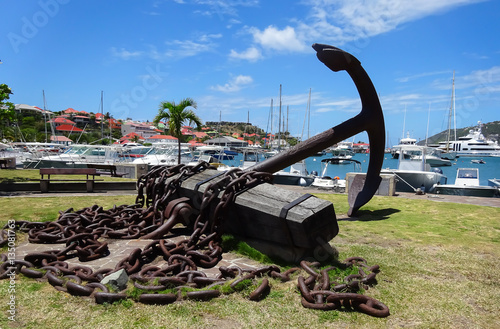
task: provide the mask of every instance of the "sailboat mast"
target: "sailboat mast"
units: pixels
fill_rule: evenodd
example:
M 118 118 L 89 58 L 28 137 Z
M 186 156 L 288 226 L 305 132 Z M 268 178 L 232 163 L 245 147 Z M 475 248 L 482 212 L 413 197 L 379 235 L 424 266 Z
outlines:
M 307 110 L 308 120 L 308 124 L 307 137 L 309 140 L 310 136 L 310 113 L 311 97 L 311 87 L 309 91 Z
M 453 110 L 454 128 L 454 140 L 457 140 L 456 131 L 456 118 L 455 101 L 455 87 L 454 83 L 455 77 L 455 72 L 454 70 L 453 75 L 452 90 L 453 106 Z
M 100 105 L 101 109 L 101 139 L 105 138 L 104 137 L 104 122 L 103 105 L 103 91 L 101 91 L 101 101 Z
M 289 106 L 287 105 L 286 123 L 285 136 L 285 141 L 287 141 L 287 133 L 289 134 L 288 126 L 289 122 L 288 119 L 289 121 Z
M 429 145 L 428 144 L 428 136 L 429 128 L 430 116 L 430 112 L 431 104 L 429 101 L 428 117 L 427 123 L 427 127 L 425 141 L 425 146 Z
M 282 91 L 282 85 L 280 84 L 279 102 L 279 109 L 278 126 L 278 149 L 281 149 L 281 115 L 282 97 L 281 99 Z
M 405 129 L 406 113 L 406 103 L 405 105 L 405 109 L 404 116 L 403 125 L 402 140 L 405 136 Z
M 269 138 L 269 142 L 270 148 L 272 148 L 272 144 L 273 128 L 273 123 L 274 115 L 273 110 L 274 112 L 273 103 L 273 99 L 271 99 L 271 106 L 270 111 L 271 117 L 271 121 L 270 125 L 271 129 Z
M 451 101 L 448 119 L 448 128 L 447 137 L 446 150 L 448 153 L 449 149 L 449 145 L 451 132 L 451 128 L 452 114 L 454 110 L 454 87 L 455 71 L 453 72 L 452 87 Z M 456 140 L 456 128 L 455 131 L 455 139 L 453 140 Z
M 46 100 L 44 90 L 42 90 L 43 98 L 44 113 L 47 113 L 49 118 L 50 123 L 51 131 L 52 136 L 56 136 L 54 126 L 54 122 L 52 120 L 51 116 L 48 112 L 46 108 Z
M 220 110 L 219 117 L 219 123 L 217 131 L 218 133 L 218 138 L 220 138 L 220 134 L 221 122 L 221 112 Z
M 43 116 L 45 123 L 44 125 L 45 129 L 45 143 L 47 143 L 47 127 L 46 112 L 45 101 L 45 97 L 44 90 L 42 90 L 43 96 L 43 105 L 44 103 L 43 108 L 44 106 L 43 112 Z M 49 120 L 50 122 L 50 117 Z

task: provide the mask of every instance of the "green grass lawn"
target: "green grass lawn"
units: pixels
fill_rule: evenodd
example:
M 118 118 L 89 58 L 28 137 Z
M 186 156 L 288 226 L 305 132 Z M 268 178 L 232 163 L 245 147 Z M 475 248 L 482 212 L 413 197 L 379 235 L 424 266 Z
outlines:
M 20 182 L 39 181 L 41 176 L 38 169 L 2 169 L 0 172 L 0 183 L 5 182 Z M 105 175 L 97 177 L 99 180 L 108 181 L 121 181 L 128 180 L 126 181 L 135 180 L 137 179 L 124 178 L 116 177 L 112 177 Z M 58 175 L 57 178 L 60 179 L 75 179 L 81 177 L 78 175 Z M 83 177 L 86 175 L 80 175 Z
M 498 328 L 500 309 L 500 208 L 486 207 L 419 200 L 377 196 L 359 211 L 358 217 L 339 220 L 340 234 L 329 243 L 339 251 L 339 260 L 352 256 L 363 256 L 370 265 L 379 264 L 382 272 L 377 275 L 378 285 L 364 292 L 389 306 L 391 314 L 388 318 L 378 319 L 356 312 L 311 310 L 302 307 L 294 276 L 292 282 L 282 283 L 271 279 L 272 290 L 267 298 L 259 302 L 248 301 L 243 293 L 233 293 L 205 302 L 184 301 L 164 306 L 150 306 L 128 301 L 111 305 L 96 305 L 93 299 L 76 297 L 57 291 L 47 283 L 18 276 L 16 286 L 17 316 L 14 324 L 7 319 L 8 280 L 0 281 L 0 327 L 37 328 L 288 328 L 401 328 Z M 9 219 L 37 221 L 55 220 L 59 211 L 72 207 L 78 209 L 96 204 L 108 208 L 114 205 L 134 203 L 135 196 L 96 196 L 74 197 L 0 198 L 1 226 Z M 320 197 L 333 202 L 337 215 L 347 213 L 347 195 L 316 194 Z

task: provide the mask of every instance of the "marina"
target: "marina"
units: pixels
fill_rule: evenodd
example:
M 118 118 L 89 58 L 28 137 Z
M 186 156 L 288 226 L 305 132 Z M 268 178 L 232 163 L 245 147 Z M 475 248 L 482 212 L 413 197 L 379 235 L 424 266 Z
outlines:
M 302 181 L 298 179 L 299 185 L 306 186 L 311 184 L 315 178 L 320 178 L 324 176 L 334 178 L 338 177 L 333 186 L 345 180 L 347 173 L 366 173 L 370 154 L 366 153 L 354 153 L 349 160 L 340 165 L 330 161 L 332 155 L 329 151 L 320 156 L 316 155 L 306 158 L 301 165 L 300 175 L 304 176 Z M 458 168 L 480 168 L 479 185 L 484 186 L 490 185 L 498 187 L 498 180 L 500 176 L 500 157 L 459 157 L 451 161 L 451 165 L 434 168 L 428 172 L 439 171 L 447 178 L 447 182 L 442 182 L 439 184 L 451 184 L 455 179 Z M 171 150 L 167 152 L 160 150 L 146 152 L 146 148 L 130 148 L 126 151 L 122 149 L 120 153 L 113 156 L 114 161 L 106 161 L 107 165 L 114 163 L 146 164 L 150 166 L 159 164 L 166 165 L 176 164 L 176 153 Z M 243 153 L 236 153 L 227 159 L 218 160 L 222 164 L 219 170 L 223 170 L 238 167 L 244 169 L 252 165 L 266 160 L 263 150 L 253 149 Z M 53 161 L 32 161 L 24 168 L 40 168 L 41 163 L 51 164 L 49 167 L 86 167 L 87 163 L 91 163 L 88 158 L 81 161 L 75 158 L 61 160 L 66 156 L 62 154 L 51 155 Z M 399 159 L 394 159 L 390 153 L 385 153 L 382 169 L 384 173 L 391 173 L 398 169 Z M 97 157 L 104 155 L 106 147 L 87 147 L 95 153 L 99 151 Z M 296 168 L 286 167 L 278 175 L 289 174 L 292 170 L 292 176 L 296 174 Z M 412 192 L 422 186 L 411 186 L 415 189 L 397 189 L 398 192 Z M 284 177 L 279 177 L 277 183 L 282 182 Z M 432 192 L 428 186 L 425 192 Z M 186 155 L 186 164 L 190 157 Z M 329 167 L 325 174 L 325 166 Z

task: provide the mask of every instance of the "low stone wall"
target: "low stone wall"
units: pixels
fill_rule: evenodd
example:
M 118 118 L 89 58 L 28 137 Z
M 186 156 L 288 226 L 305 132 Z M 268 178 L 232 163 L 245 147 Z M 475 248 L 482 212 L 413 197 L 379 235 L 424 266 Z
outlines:
M 375 195 L 388 196 L 394 196 L 396 193 L 396 180 L 394 174 L 381 174 L 382 180 L 375 194 Z M 346 192 L 349 193 L 349 187 L 352 183 L 355 176 L 360 175 L 366 178 L 366 173 L 346 173 Z

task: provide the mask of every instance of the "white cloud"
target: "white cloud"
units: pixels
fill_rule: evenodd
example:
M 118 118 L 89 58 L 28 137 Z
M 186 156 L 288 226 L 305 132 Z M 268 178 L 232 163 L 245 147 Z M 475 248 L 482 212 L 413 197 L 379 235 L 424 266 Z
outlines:
M 439 14 L 460 6 L 481 2 L 486 0 L 416 0 L 412 1 L 400 0 L 307 0 L 306 3 L 312 8 L 309 17 L 300 27 L 310 36 L 321 35 L 325 38 L 339 42 L 345 42 L 382 34 L 397 28 L 405 23 L 417 20 L 427 16 Z
M 259 44 L 261 46 L 266 49 L 269 49 L 281 51 L 303 51 L 307 48 L 308 49 L 300 39 L 293 27 L 288 26 L 281 30 L 273 26 L 269 26 L 262 31 L 255 28 L 251 29 L 255 43 Z
M 229 93 L 230 92 L 235 92 L 240 90 L 245 86 L 250 84 L 254 81 L 253 80 L 251 76 L 239 75 L 229 81 L 229 82 L 222 86 L 218 85 L 211 87 L 212 90 Z
M 318 109 L 314 113 L 323 113 L 336 111 L 347 112 L 360 112 L 360 102 L 359 98 L 351 98 L 353 99 L 348 99 L 329 101 L 324 101 L 318 104 Z
M 112 47 L 111 50 L 112 55 L 115 57 L 122 58 L 120 59 L 127 60 L 137 58 L 143 55 L 143 52 L 141 51 L 129 51 L 123 48 L 118 49 L 114 47 Z
M 468 76 L 463 77 L 464 85 L 457 84 L 457 88 L 460 87 L 464 88 L 465 87 L 469 87 L 486 86 L 500 83 L 500 66 L 495 66 L 485 70 L 478 70 L 471 72 Z
M 111 50 L 113 56 L 126 60 L 133 58 L 148 57 L 157 60 L 164 60 L 168 58 L 180 59 L 182 58 L 194 56 L 204 52 L 209 52 L 214 50 L 218 45 L 213 41 L 222 37 L 222 34 L 204 34 L 199 36 L 194 40 L 174 40 L 165 42 L 167 49 L 159 50 L 157 46 L 153 45 L 148 46 L 149 49 L 145 51 L 130 51 L 123 48 L 119 49 L 112 47 Z
M 246 50 L 242 52 L 239 53 L 234 50 L 231 50 L 229 57 L 235 59 L 240 59 L 247 60 L 251 62 L 254 62 L 262 58 L 262 55 L 260 50 L 255 47 L 251 47 Z
M 200 36 L 197 40 L 178 40 L 170 41 L 166 43 L 169 48 L 162 55 L 168 57 L 181 58 L 194 56 L 200 53 L 212 51 L 216 45 L 212 40 L 220 38 L 222 36 L 219 34 L 213 34 L 207 35 L 208 34 Z
M 201 15 L 210 16 L 216 16 L 222 17 L 226 15 L 229 16 L 238 16 L 238 7 L 250 7 L 258 5 L 259 0 L 192 0 L 190 1 L 183 1 L 178 3 L 188 4 L 187 3 L 199 6 L 205 6 L 209 9 L 197 10 L 194 12 Z
M 437 71 L 433 72 L 426 72 L 410 76 L 401 77 L 396 79 L 397 82 L 404 83 L 414 80 L 431 76 L 447 74 L 450 74 L 450 71 Z

